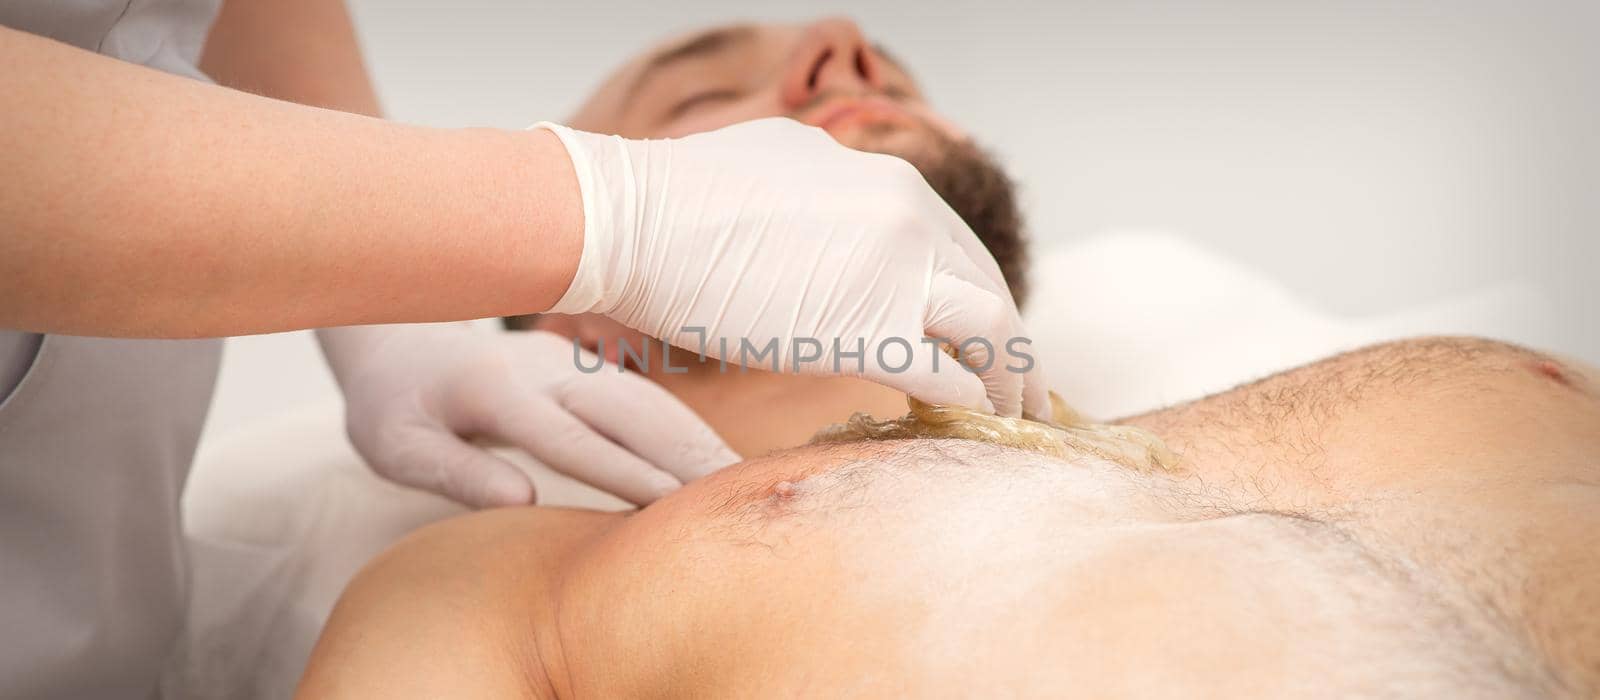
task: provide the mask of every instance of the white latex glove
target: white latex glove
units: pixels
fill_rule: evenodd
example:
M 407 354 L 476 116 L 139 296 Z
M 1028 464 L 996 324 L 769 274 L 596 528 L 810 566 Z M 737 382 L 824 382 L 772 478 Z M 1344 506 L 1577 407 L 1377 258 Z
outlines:
M 547 466 L 638 505 L 645 505 L 686 483 L 739 460 L 737 456 L 696 414 L 651 380 L 609 366 L 592 375 L 578 371 L 570 340 L 550 333 L 482 333 L 462 323 L 337 328 L 318 331 L 326 354 L 345 395 L 348 437 L 376 472 L 393 481 L 445 495 L 472 508 L 533 503 L 535 489 L 524 471 L 469 440 L 489 441 L 521 448 Z M 584 366 L 593 367 L 596 360 L 585 352 Z
M 1041 366 L 1035 361 L 1026 375 L 1009 369 L 1029 364 L 1006 353 L 1008 340 L 1026 335 L 997 264 L 973 232 L 909 164 L 895 157 L 846 149 L 821 129 L 774 117 L 677 139 L 640 141 L 580 132 L 544 122 L 535 126 L 558 134 L 573 161 L 583 198 L 585 243 L 575 278 L 552 313 L 602 313 L 652 337 L 732 362 L 772 369 L 773 357 L 740 359 L 743 339 L 755 351 L 777 339 L 776 367 L 784 371 L 862 376 L 931 403 L 956 404 L 1016 416 L 1025 403 L 1030 414 L 1050 416 Z M 923 338 L 987 339 L 996 354 L 977 375 L 956 365 Z M 822 345 L 818 359 L 804 362 L 817 348 L 793 344 L 795 338 L 813 338 Z M 885 363 L 876 359 L 880 342 L 897 338 L 904 342 L 886 346 Z M 837 350 L 867 349 L 862 359 L 835 355 Z M 974 344 L 969 359 L 983 365 L 982 346 Z M 909 368 L 897 373 L 909 346 L 913 352 Z

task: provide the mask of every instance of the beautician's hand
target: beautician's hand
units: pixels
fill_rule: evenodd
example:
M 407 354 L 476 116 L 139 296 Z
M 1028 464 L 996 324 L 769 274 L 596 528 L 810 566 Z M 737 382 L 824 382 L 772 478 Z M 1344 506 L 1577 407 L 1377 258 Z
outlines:
M 571 341 L 547 332 L 481 333 L 463 324 L 423 325 L 348 327 L 319 331 L 327 356 L 345 394 L 348 432 L 352 443 L 377 472 L 393 481 L 436 492 L 475 508 L 532 503 L 534 487 L 522 470 L 470 440 L 507 444 L 524 450 L 549 467 L 642 506 L 689 482 L 739 459 L 699 417 L 653 381 L 607 366 L 592 375 L 578 371 Z M 594 367 L 593 355 L 585 357 L 584 366 Z
M 736 363 L 805 373 L 858 375 L 895 388 L 927 402 L 960 405 L 1015 415 L 1025 406 L 1032 415 L 1050 415 L 1038 362 L 1025 374 L 1012 370 L 1028 364 L 1006 353 L 1008 340 L 1026 335 L 997 264 L 973 232 L 909 164 L 895 157 L 847 149 L 822 130 L 782 118 L 757 120 L 679 139 L 640 141 L 586 133 L 541 123 L 562 138 L 576 170 L 585 210 L 584 248 L 575 278 L 553 313 L 600 312 L 651 336 Z M 994 354 L 986 357 L 980 344 L 967 345 L 969 360 L 988 368 L 975 374 L 958 367 L 923 338 L 986 339 Z M 774 340 L 777 356 L 755 357 Z

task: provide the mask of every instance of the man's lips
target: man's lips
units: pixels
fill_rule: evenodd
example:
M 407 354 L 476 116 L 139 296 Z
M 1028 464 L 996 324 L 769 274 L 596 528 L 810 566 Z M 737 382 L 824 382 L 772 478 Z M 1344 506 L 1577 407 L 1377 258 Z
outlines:
M 871 123 L 904 122 L 910 120 L 910 115 L 902 108 L 891 100 L 875 96 L 854 98 L 839 98 L 825 102 L 801 117 L 803 122 L 823 129 L 836 136 L 844 129 L 854 126 Z

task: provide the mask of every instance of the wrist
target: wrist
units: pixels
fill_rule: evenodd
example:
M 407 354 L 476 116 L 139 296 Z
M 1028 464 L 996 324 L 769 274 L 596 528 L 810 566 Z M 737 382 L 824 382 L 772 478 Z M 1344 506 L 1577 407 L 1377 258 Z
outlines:
M 548 312 L 571 314 L 599 311 L 605 305 L 610 242 L 618 232 L 615 194 L 625 187 L 618 177 L 627 169 L 616 167 L 615 155 L 620 149 L 620 138 L 582 132 L 549 122 L 541 122 L 530 127 L 530 132 L 541 135 L 546 142 L 554 142 L 568 161 L 571 186 L 568 191 L 577 193 L 577 206 L 581 220 L 578 230 L 577 258 L 572 262 L 570 280 L 562 296 L 549 307 Z
M 585 261 L 593 256 L 589 250 L 595 243 L 589 229 L 597 223 L 588 203 L 591 199 L 583 179 L 589 175 L 584 163 L 556 130 L 535 125 L 521 134 L 531 150 L 528 161 L 536 171 L 533 181 L 542 185 L 536 195 L 539 200 L 535 215 L 540 219 L 533 228 L 541 240 L 535 275 L 553 282 L 546 287 L 554 293 L 539 299 L 534 308 L 554 311 L 583 279 Z

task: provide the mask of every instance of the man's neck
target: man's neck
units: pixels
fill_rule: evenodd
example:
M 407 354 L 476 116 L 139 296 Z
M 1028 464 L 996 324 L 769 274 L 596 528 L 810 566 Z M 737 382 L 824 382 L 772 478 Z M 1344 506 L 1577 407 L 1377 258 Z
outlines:
M 667 363 L 654 364 L 644 373 L 695 410 L 741 455 L 749 457 L 802 444 L 821 427 L 847 419 L 854 412 L 865 411 L 883 419 L 903 414 L 907 408 L 902 394 L 865 380 L 751 370 L 709 358 L 702 362 L 693 352 L 675 350 Z

